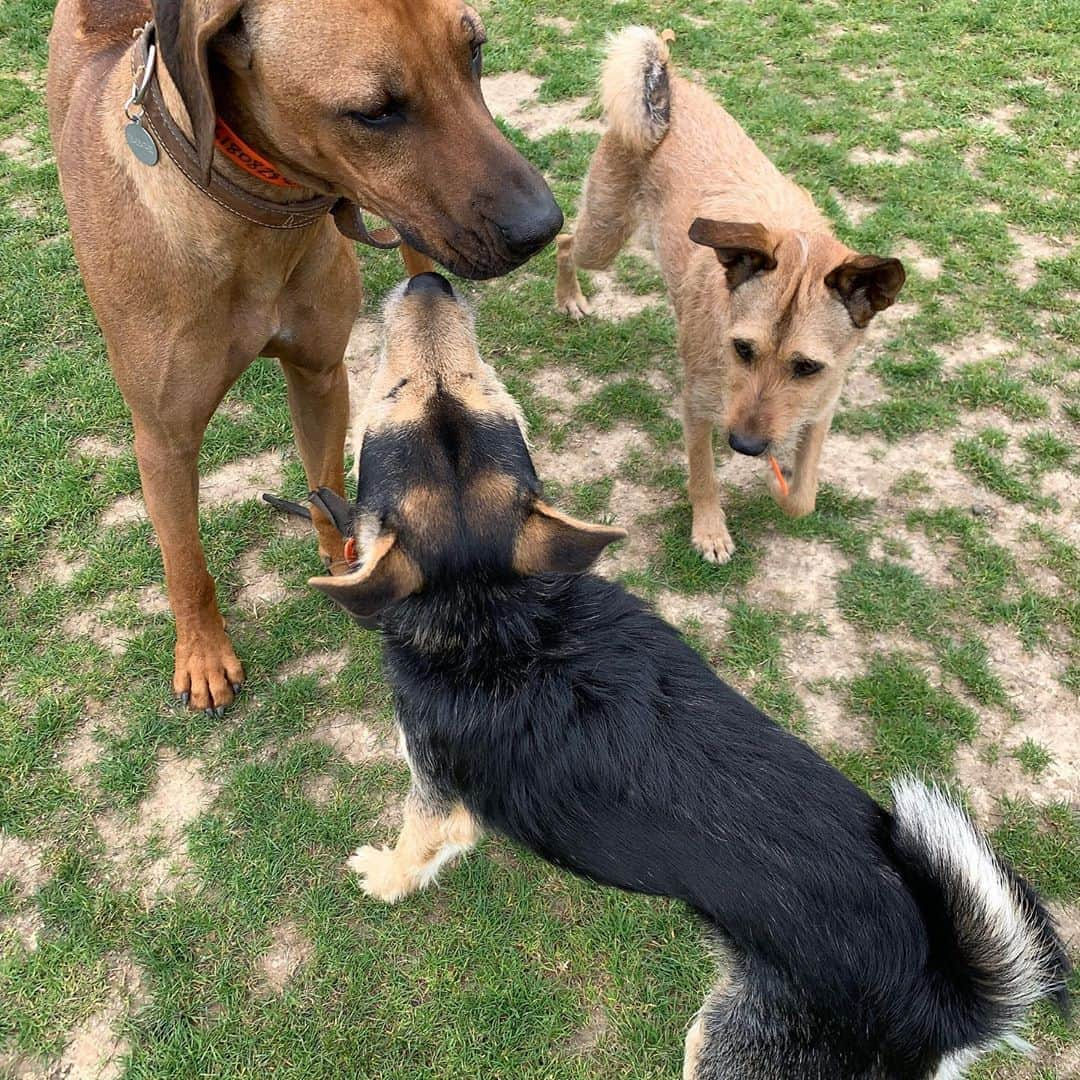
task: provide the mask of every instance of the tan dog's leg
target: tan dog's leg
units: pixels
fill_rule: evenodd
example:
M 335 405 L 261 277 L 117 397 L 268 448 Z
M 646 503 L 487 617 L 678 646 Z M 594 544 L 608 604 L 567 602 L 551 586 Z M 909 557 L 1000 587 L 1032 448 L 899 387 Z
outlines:
M 434 271 L 435 265 L 432 259 L 403 243 L 398 248 L 407 273 L 409 277 L 428 272 Z
M 831 426 L 832 414 L 831 409 L 826 416 L 803 429 L 800 435 L 795 454 L 794 466 L 787 497 L 781 494 L 775 477 L 771 471 L 767 475 L 768 486 L 774 500 L 784 513 L 795 518 L 806 516 L 815 510 L 820 458 L 824 442 Z
M 288 399 L 295 438 L 304 466 L 309 490 L 326 487 L 344 496 L 344 444 L 349 418 L 348 378 L 343 362 L 324 370 L 313 369 L 282 360 L 281 365 L 288 385 Z M 319 553 L 325 565 L 335 571 L 344 569 L 343 539 L 332 521 L 313 508 L 312 521 L 319 538 Z
M 245 675 L 233 650 L 217 605 L 215 585 L 208 571 L 198 533 L 198 453 L 209 416 L 217 402 L 191 411 L 192 403 L 179 394 L 169 403 L 173 413 L 168 421 L 134 415 L 136 452 L 145 502 L 161 546 L 169 599 L 176 623 L 176 637 L 173 691 L 193 709 L 222 709 L 231 702 Z
M 434 808 L 415 785 L 404 804 L 404 822 L 396 844 L 393 848 L 360 847 L 347 863 L 361 878 L 361 887 L 370 896 L 391 903 L 425 887 L 432 882 L 445 864 L 475 845 L 481 833 L 477 823 L 461 804 L 448 808 Z
M 715 460 L 713 446 L 713 421 L 699 416 L 684 402 L 684 434 L 688 455 L 688 489 L 693 513 L 691 541 L 693 546 L 707 561 L 722 564 L 730 559 L 734 551 L 734 544 L 727 529 L 725 515 L 720 505 L 719 488 L 715 473 Z
M 609 265 L 634 230 L 637 222 L 637 202 L 643 159 L 627 149 L 610 135 L 604 135 L 591 161 L 582 196 L 582 208 L 574 234 L 562 234 L 557 239 L 556 308 L 576 319 L 591 313 L 591 307 L 581 291 L 575 268 L 602 269 Z

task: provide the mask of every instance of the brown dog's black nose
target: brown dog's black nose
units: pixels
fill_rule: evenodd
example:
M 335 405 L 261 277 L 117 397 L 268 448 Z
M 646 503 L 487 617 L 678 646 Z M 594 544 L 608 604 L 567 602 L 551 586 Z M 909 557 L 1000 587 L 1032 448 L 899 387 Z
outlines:
M 526 259 L 544 247 L 562 228 L 564 218 L 561 210 L 546 186 L 541 181 L 540 188 L 516 200 L 518 205 L 500 219 L 498 227 L 508 251 L 515 259 Z
M 769 440 L 764 438 L 744 435 L 735 431 L 730 431 L 728 439 L 729 445 L 735 451 L 741 454 L 754 457 L 759 456 L 768 448 Z
M 424 294 L 453 296 L 453 289 L 449 281 L 440 274 L 433 272 L 427 272 L 412 277 L 407 284 L 405 291 L 405 295 Z

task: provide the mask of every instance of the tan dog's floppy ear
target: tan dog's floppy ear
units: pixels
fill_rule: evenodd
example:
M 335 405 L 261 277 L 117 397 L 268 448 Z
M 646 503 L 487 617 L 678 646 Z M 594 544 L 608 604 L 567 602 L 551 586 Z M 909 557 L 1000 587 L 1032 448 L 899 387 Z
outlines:
M 536 501 L 524 523 L 515 547 L 513 568 L 523 575 L 550 573 L 582 573 L 592 565 L 607 545 L 625 538 L 627 534 L 622 528 L 585 523 L 568 516 L 540 501 Z
M 864 328 L 876 313 L 892 305 L 905 281 L 906 275 L 901 262 L 894 258 L 883 258 L 871 255 L 854 255 L 831 271 L 825 278 L 825 284 L 836 291 L 846 307 L 853 322 L 857 327 Z
M 720 263 L 724 266 L 729 288 L 733 290 L 760 272 L 771 270 L 777 265 L 773 253 L 775 247 L 766 228 L 759 223 L 725 222 L 697 217 L 690 226 L 689 237 L 695 243 L 713 248 Z
M 384 609 L 420 589 L 422 580 L 418 567 L 396 544 L 396 536 L 392 533 L 383 533 L 375 542 L 369 556 L 358 570 L 346 575 L 309 578 L 309 584 L 327 595 L 361 623 L 370 627 Z
M 213 158 L 216 117 L 210 78 L 208 49 L 211 39 L 234 19 L 243 5 L 243 0 L 152 0 L 152 9 L 160 51 L 166 67 L 178 90 L 191 122 L 194 142 L 204 183 L 209 181 Z

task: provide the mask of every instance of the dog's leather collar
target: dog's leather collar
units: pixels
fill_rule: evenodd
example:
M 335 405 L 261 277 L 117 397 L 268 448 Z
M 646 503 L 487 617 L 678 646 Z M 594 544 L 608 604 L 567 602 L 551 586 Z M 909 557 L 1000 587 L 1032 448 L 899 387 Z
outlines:
M 359 206 L 349 200 L 332 196 L 321 196 L 290 203 L 280 203 L 251 194 L 212 168 L 208 183 L 202 182 L 196 149 L 167 110 L 155 69 L 141 99 L 142 121 L 174 164 L 190 182 L 225 210 L 251 223 L 272 229 L 287 230 L 307 227 L 331 213 L 340 232 L 348 238 L 382 249 L 395 247 L 401 242 L 396 231 L 389 227 L 368 231 Z M 240 153 L 247 152 L 255 167 L 248 167 L 232 154 L 227 155 L 247 171 L 277 186 L 297 186 L 222 124 L 218 129 L 219 138 L 223 129 L 235 140 Z M 155 32 L 153 22 L 147 22 L 137 39 L 132 52 L 132 65 L 135 82 L 139 84 Z M 263 167 L 278 180 L 262 174 Z

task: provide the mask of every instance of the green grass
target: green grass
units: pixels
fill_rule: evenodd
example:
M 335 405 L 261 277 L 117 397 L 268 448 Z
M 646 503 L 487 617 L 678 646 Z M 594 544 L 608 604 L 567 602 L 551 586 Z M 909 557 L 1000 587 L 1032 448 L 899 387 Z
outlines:
M 389 840 L 408 770 L 389 754 L 352 760 L 325 732 L 358 721 L 391 746 L 392 707 L 375 635 L 351 626 L 305 586 L 319 566 L 313 539 L 249 500 L 202 513 L 207 556 L 249 682 L 224 720 L 187 714 L 169 702 L 173 623 L 146 600 L 163 579 L 159 549 L 146 522 L 104 528 L 102 511 L 139 488 L 129 420 L 77 270 L 48 139 L 42 80 L 54 0 L 0 0 L 0 605 L 0 830 L 34 855 L 0 872 L 0 1074 L 53 1070 L 74 1032 L 102 1010 L 122 1028 L 121 1073 L 130 1080 L 513 1076 L 528 1080 L 678 1076 L 684 1031 L 714 976 L 694 920 L 676 904 L 591 887 L 491 838 L 431 890 L 392 909 L 367 901 L 343 865 L 357 843 Z M 691 606 L 684 630 L 726 678 L 792 729 L 818 739 L 830 700 L 837 716 L 819 746 L 860 785 L 887 799 L 889 779 L 910 771 L 947 782 L 982 811 L 996 846 L 1073 918 L 1080 900 L 1080 821 L 1058 784 L 1076 755 L 1059 726 L 1080 703 L 1080 552 L 1075 539 L 1076 501 L 1062 482 L 1080 462 L 1080 214 L 1072 155 L 1080 141 L 1074 0 L 916 6 L 871 1 L 739 4 L 496 0 L 485 7 L 490 74 L 527 70 L 540 80 L 540 105 L 581 96 L 584 116 L 598 116 L 595 86 L 606 33 L 631 21 L 674 27 L 676 61 L 721 98 L 778 165 L 804 183 L 853 249 L 889 255 L 908 243 L 942 264 L 937 279 L 912 269 L 892 331 L 862 355 L 882 392 L 838 412 L 814 515 L 785 519 L 766 495 L 760 463 L 720 462 L 723 502 L 738 551 L 725 567 L 707 565 L 693 553 L 677 403 L 664 388 L 680 384 L 675 327 L 666 304 L 650 304 L 630 319 L 569 322 L 552 311 L 553 251 L 504 280 L 462 287 L 475 305 L 482 348 L 524 406 L 550 499 L 567 512 L 631 528 L 617 555 L 624 578 L 647 597 Z M 202 472 L 266 451 L 282 452 L 284 493 L 304 492 L 279 369 L 263 360 L 244 373 L 206 433 Z M 504 124 L 508 137 L 546 173 L 571 222 L 596 136 L 562 129 L 537 141 Z M 974 1069 L 976 1080 L 1063 1080 L 1079 1035 L 1043 1009 L 1026 1032 L 1041 1054 L 1030 1068 L 1005 1052 Z M 261 963 L 285 924 L 305 943 L 304 960 L 280 992 L 268 988 Z M 614 265 L 610 287 L 643 299 L 663 291 L 653 264 L 624 252 Z M 367 316 L 401 274 L 397 257 L 363 251 Z M 535 376 L 560 365 L 576 401 L 554 407 Z M 153 809 L 176 776 L 195 777 L 188 811 Z M 254 605 L 243 591 L 254 566 L 276 577 L 278 598 Z M 1055 242 L 1019 282 L 1017 235 Z M 854 149 L 910 154 L 902 164 L 854 163 Z M 983 334 L 1009 344 L 998 356 L 960 355 Z M 627 435 L 624 451 L 601 460 L 589 454 L 593 441 Z M 116 1006 L 118 972 L 131 976 L 132 1008 Z M 317 652 L 330 656 L 332 673 L 299 670 Z M 1008 116 L 1008 133 L 984 122 L 992 114 Z M 570 19 L 569 34 L 541 17 Z

